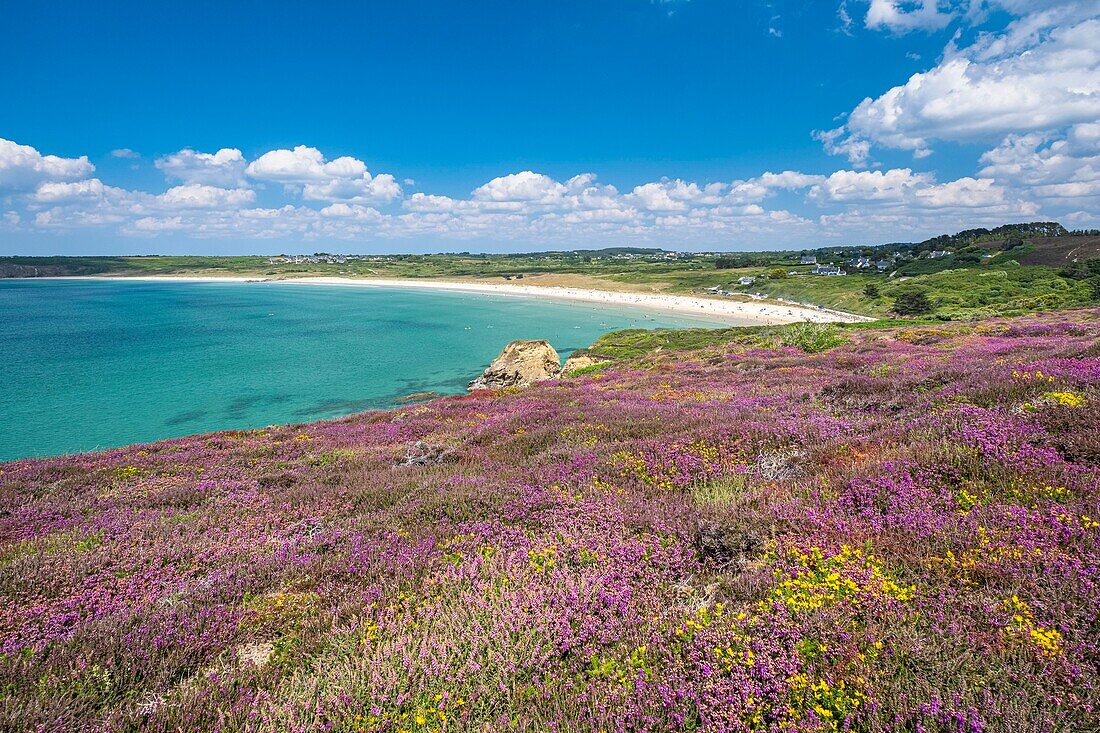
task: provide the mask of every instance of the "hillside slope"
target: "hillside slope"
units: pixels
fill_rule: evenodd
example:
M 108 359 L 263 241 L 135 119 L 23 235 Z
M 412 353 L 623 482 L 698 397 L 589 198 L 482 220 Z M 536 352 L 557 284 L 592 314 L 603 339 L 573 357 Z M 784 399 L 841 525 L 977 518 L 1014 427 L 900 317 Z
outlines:
M 1059 237 L 1026 239 L 1025 251 L 1013 258 L 1025 265 L 1042 265 L 1056 268 L 1063 267 L 1071 263 L 1100 257 L 1100 236 L 1084 235 L 1080 236 L 1069 235 Z M 981 243 L 983 248 L 1000 249 L 1006 245 L 1002 242 Z
M 1095 729 L 1100 674 L 1100 310 L 962 325 L 846 332 L 843 343 L 757 330 L 690 351 L 650 352 L 595 374 L 520 391 L 485 392 L 331 422 L 193 437 L 102 453 L 0 465 L 0 730 L 311 731 L 746 731 L 779 730 L 1069 731 Z

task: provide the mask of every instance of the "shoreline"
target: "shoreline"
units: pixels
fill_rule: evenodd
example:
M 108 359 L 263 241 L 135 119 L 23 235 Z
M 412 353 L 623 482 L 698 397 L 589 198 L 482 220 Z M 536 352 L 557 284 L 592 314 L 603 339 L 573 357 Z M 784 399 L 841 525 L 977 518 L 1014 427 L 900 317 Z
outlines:
M 639 293 L 558 286 L 523 285 L 459 281 L 388 278 L 305 277 L 276 279 L 241 276 L 195 276 L 149 275 L 145 276 L 84 276 L 29 278 L 39 280 L 83 280 L 197 282 L 225 282 L 267 284 L 316 285 L 386 288 L 405 288 L 551 299 L 635 308 L 678 315 L 691 315 L 734 325 L 779 325 L 804 321 L 820 323 L 873 321 L 873 318 L 824 309 L 811 308 L 793 304 L 787 305 L 683 295 Z

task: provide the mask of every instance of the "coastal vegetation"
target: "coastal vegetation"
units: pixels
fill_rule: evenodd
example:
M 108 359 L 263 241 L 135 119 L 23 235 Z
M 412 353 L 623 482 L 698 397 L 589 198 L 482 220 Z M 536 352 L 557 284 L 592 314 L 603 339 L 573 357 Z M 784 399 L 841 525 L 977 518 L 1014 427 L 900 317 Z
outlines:
M 184 276 L 241 276 L 270 279 L 313 277 L 451 279 L 739 298 L 785 299 L 875 317 L 919 314 L 911 309 L 895 310 L 899 296 L 906 304 L 911 293 L 922 292 L 928 303 L 918 311 L 945 320 L 969 319 L 1080 307 L 1100 302 L 1100 233 L 1070 232 L 1054 222 L 1037 222 L 948 234 L 917 243 L 741 253 L 693 253 L 633 248 L 529 253 L 523 254 L 339 255 L 224 257 L 180 256 L 117 257 L 0 257 L 0 278 L 55 275 Z M 816 265 L 834 265 L 843 276 L 814 275 Z
M 1100 309 L 1007 318 L 610 334 L 592 346 L 601 368 L 524 388 L 493 389 L 325 422 L 210 434 L 84 455 L 0 463 L 0 729 L 18 731 L 750 731 L 1095 731 L 1100 682 Z

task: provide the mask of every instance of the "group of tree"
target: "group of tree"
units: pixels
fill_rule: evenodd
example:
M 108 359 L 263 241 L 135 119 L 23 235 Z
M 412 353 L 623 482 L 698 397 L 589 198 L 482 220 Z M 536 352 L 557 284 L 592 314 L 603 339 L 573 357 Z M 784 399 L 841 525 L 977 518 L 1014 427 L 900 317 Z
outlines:
M 1068 264 L 1059 271 L 1059 276 L 1069 279 L 1083 281 L 1088 284 L 1092 300 L 1100 300 L 1100 258 L 1090 258 L 1085 260 Z
M 715 269 L 731 269 L 751 267 L 762 267 L 773 263 L 775 259 L 774 255 L 768 255 L 760 253 L 746 253 L 742 254 L 731 254 L 719 257 L 715 261 Z
M 981 228 L 968 229 L 951 235 L 946 234 L 931 238 L 913 246 L 913 252 L 921 252 L 939 250 L 952 250 L 982 242 L 1004 242 L 1006 248 L 1022 245 L 1028 239 L 1068 236 L 1070 232 L 1057 222 L 1030 222 L 1024 223 L 1002 225 L 991 229 Z
M 900 291 L 895 297 L 892 311 L 899 316 L 915 316 L 924 315 L 932 312 L 934 308 L 925 291 L 916 289 Z

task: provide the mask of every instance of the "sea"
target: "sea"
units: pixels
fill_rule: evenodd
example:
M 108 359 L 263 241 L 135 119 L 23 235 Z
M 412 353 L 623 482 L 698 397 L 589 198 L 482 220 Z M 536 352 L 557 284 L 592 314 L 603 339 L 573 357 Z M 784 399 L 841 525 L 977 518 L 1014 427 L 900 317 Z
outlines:
M 89 451 L 225 429 L 244 429 L 325 419 L 398 404 L 402 397 L 416 393 L 459 394 L 512 339 L 548 339 L 562 355 L 592 344 L 602 333 L 629 328 L 678 328 L 722 325 L 710 320 L 627 307 L 518 296 L 404 288 L 276 283 L 72 279 L 0 280 L 0 461 Z

